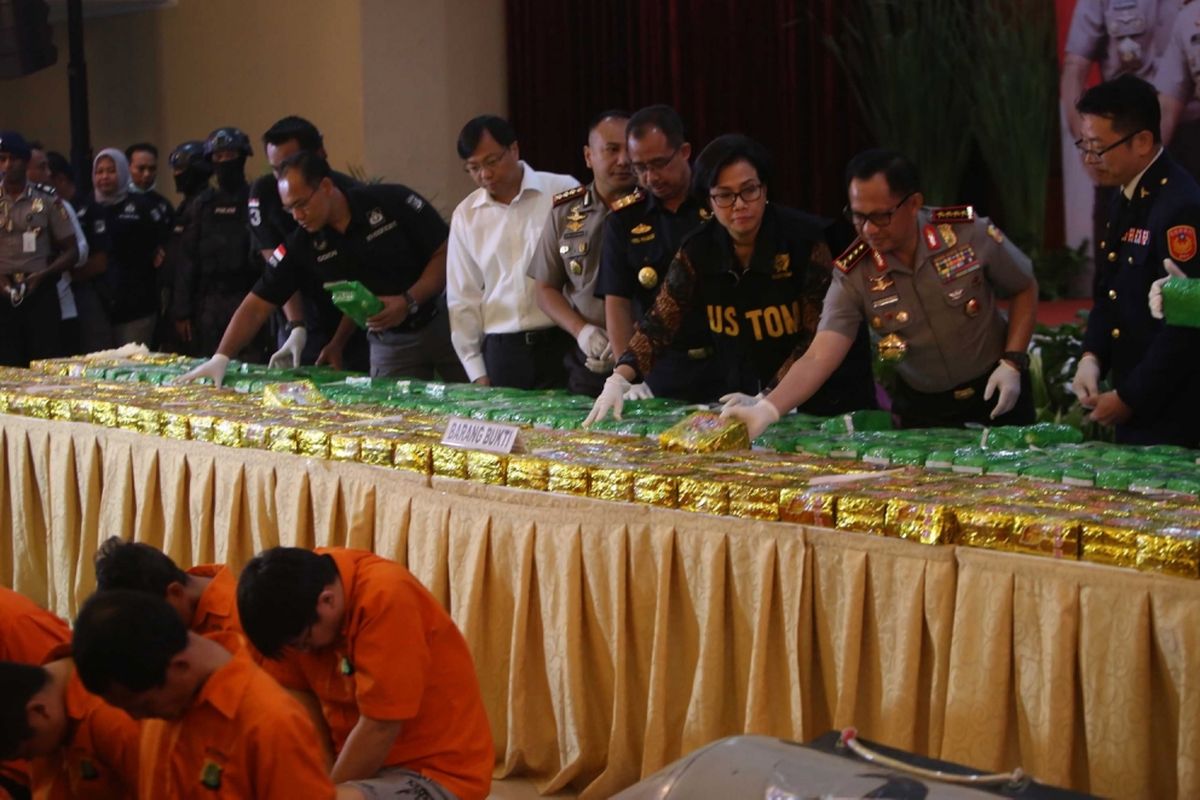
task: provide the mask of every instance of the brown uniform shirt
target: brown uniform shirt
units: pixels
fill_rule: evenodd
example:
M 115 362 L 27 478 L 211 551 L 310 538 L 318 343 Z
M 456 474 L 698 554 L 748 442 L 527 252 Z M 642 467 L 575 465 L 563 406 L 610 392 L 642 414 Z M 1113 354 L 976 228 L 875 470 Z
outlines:
M 67 211 L 60 199 L 28 183 L 23 192 L 15 199 L 5 192 L 0 191 L 0 273 L 7 274 L 23 273 L 30 274 L 45 270 L 53 259 L 56 241 L 74 241 L 75 234 Z

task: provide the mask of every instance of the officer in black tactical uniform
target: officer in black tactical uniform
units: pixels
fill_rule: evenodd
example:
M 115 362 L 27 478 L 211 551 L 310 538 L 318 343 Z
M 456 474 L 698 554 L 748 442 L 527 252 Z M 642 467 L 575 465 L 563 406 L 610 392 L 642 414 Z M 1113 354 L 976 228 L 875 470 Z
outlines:
M 253 153 L 248 136 L 238 128 L 224 127 L 211 132 L 204 145 L 204 155 L 212 165 L 218 185 L 204 190 L 195 200 L 181 236 L 180 257 L 175 275 L 172 309 L 178 334 L 190 353 L 209 353 L 215 349 L 233 313 L 261 275 L 261 264 L 251 248 L 247 207 L 249 185 L 245 177 L 245 160 Z M 242 354 L 242 359 L 261 360 L 263 350 L 252 343 Z
M 189 140 L 178 145 L 170 154 L 168 162 L 172 172 L 176 191 L 183 196 L 175 212 L 175 224 L 167 241 L 164 245 L 164 261 L 159 273 L 162 320 L 159 335 L 160 349 L 167 352 L 178 352 L 184 350 L 184 346 L 172 321 L 171 305 L 175 282 L 175 277 L 182 254 L 183 233 L 190 218 L 189 214 L 197 199 L 209 187 L 213 164 L 205 157 L 203 140 Z

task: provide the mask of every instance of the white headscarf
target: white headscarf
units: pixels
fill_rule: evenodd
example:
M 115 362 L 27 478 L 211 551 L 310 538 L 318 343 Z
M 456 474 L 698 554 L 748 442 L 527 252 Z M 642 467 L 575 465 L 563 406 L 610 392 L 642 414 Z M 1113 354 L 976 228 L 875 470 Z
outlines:
M 105 148 L 98 153 L 93 162 L 93 175 L 100 159 L 107 158 L 112 160 L 116 168 L 118 189 L 114 192 L 107 194 L 102 193 L 98 189 L 94 189 L 94 195 L 96 202 L 102 205 L 112 205 L 124 201 L 128 194 L 131 177 L 131 173 L 128 161 L 122 151 L 116 148 Z

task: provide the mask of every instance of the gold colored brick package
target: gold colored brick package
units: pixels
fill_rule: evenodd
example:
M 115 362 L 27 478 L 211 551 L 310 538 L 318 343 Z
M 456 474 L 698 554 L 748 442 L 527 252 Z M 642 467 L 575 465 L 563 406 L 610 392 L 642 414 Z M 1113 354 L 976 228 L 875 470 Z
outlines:
M 894 498 L 888 501 L 885 516 L 885 527 L 889 536 L 935 545 L 955 543 L 957 533 L 957 523 L 954 513 L 941 499 L 930 497 L 921 498 Z
M 1137 536 L 1137 550 L 1136 565 L 1138 569 L 1193 579 L 1200 578 L 1200 530 L 1194 528 L 1168 527 L 1160 530 L 1142 533 Z
M 953 508 L 960 544 L 996 550 L 1011 550 L 1015 523 L 1013 507 L 1001 505 L 976 505 L 969 503 L 955 504 Z
M 713 452 L 725 450 L 749 449 L 750 443 L 747 429 L 743 423 L 731 418 L 721 418 L 717 412 L 694 412 L 661 434 L 659 438 L 660 443 L 665 449 L 688 452 Z

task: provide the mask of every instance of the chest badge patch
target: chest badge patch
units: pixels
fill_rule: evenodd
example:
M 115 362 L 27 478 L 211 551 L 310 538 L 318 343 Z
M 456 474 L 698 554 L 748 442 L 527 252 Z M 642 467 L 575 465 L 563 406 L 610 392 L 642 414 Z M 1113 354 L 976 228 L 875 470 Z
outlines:
M 1179 225 L 1168 229 L 1167 233 L 1169 254 L 1175 261 L 1189 261 L 1197 254 L 1197 240 L 1196 229 L 1189 225 Z
M 641 236 L 651 232 L 652 228 L 649 224 L 642 223 L 631 229 L 630 233 L 635 236 Z
M 872 250 L 872 256 L 877 272 L 884 272 L 887 268 L 886 258 L 880 253 L 878 251 Z
M 941 246 L 941 242 L 938 237 L 935 227 L 931 224 L 926 224 L 923 229 L 923 234 L 927 248 L 931 251 L 937 251 Z
M 577 276 L 582 274 L 583 269 L 582 265 L 579 261 L 575 259 L 571 259 L 569 263 L 569 269 L 571 273 Z
M 938 225 L 938 230 L 943 240 L 948 248 L 952 248 L 957 244 L 958 239 L 952 225 L 945 223 Z
M 639 284 L 646 289 L 653 289 L 658 283 L 658 275 L 656 270 L 652 267 L 648 265 L 640 269 L 637 276 Z
M 31 209 L 33 213 L 41 213 L 44 209 L 44 201 L 40 198 L 35 198 L 31 204 Z
M 972 246 L 968 244 L 962 248 L 933 258 L 933 264 L 942 282 L 947 283 L 953 280 L 978 270 L 981 264 Z
M 894 281 L 889 274 L 885 273 L 881 275 L 869 277 L 870 291 L 873 293 L 882 293 L 894 286 Z
M 206 760 L 201 771 L 200 782 L 206 789 L 216 790 L 221 788 L 222 770 L 221 766 L 214 761 L 210 760 Z
M 1148 245 L 1150 240 L 1150 231 L 1146 229 L 1136 228 L 1131 228 L 1122 235 L 1121 242 L 1144 246 Z
M 785 253 L 775 255 L 773 265 L 774 272 L 776 276 L 784 276 L 790 273 L 790 254 Z
M 372 226 L 379 226 L 384 220 L 384 215 L 381 209 L 375 208 L 368 214 L 368 223 Z

